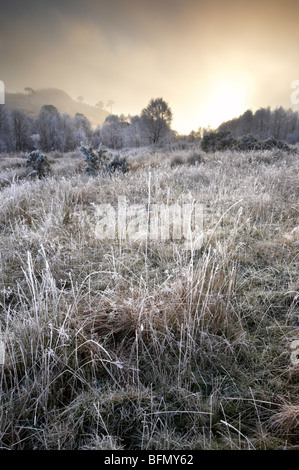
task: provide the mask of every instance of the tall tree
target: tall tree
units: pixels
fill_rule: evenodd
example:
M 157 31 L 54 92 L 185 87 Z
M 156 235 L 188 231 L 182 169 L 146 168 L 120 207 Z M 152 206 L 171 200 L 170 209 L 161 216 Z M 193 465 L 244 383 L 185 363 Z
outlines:
M 92 130 L 91 125 L 89 121 L 84 114 L 80 113 L 76 113 L 74 120 L 75 134 L 75 138 L 78 146 L 82 143 L 87 145 L 90 141 L 92 136 Z
M 13 132 L 13 136 L 15 144 L 15 149 L 18 151 L 24 150 L 31 146 L 30 137 L 30 121 L 27 115 L 22 111 L 18 109 L 14 109 L 11 114 L 11 119 Z
M 36 127 L 38 132 L 40 136 L 40 143 L 41 149 L 47 151 L 57 149 L 61 149 L 61 136 L 60 127 L 61 117 L 59 112 L 55 106 L 51 105 L 44 105 L 41 109 L 37 119 Z
M 13 150 L 12 135 L 12 128 L 11 117 L 9 112 L 5 105 L 0 105 L 0 152 L 9 152 Z
M 147 107 L 143 109 L 141 114 L 142 124 L 144 130 L 151 143 L 156 144 L 170 131 L 170 127 L 173 117 L 172 112 L 168 104 L 161 98 L 151 99 Z
M 116 115 L 110 115 L 106 117 L 106 118 L 101 128 L 101 133 L 103 144 L 108 147 L 114 148 L 114 149 L 123 147 L 124 138 L 126 131 L 127 127 L 129 127 L 129 124 L 126 119 L 122 114 L 120 117 Z

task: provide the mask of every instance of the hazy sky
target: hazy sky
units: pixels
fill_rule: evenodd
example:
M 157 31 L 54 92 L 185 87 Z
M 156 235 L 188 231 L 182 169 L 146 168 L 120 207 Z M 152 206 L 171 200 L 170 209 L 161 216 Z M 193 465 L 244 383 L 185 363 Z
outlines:
M 23 91 L 25 87 L 39 88 L 54 87 L 63 89 L 76 99 L 81 94 L 87 102 L 94 104 L 100 100 L 106 102 L 111 99 L 115 102 L 113 113 L 139 114 L 151 98 L 162 97 L 170 104 L 174 115 L 173 128 L 181 132 L 187 132 L 209 124 L 215 126 L 226 120 L 239 115 L 249 108 L 254 110 L 264 106 L 277 106 L 294 107 L 290 101 L 291 82 L 299 78 L 299 0 L 50 0 L 0 0 L 0 80 L 4 80 L 7 91 Z

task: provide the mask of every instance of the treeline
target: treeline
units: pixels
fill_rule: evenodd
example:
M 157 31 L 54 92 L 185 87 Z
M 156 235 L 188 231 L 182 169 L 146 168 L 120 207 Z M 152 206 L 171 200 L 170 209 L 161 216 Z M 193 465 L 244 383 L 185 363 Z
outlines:
M 64 152 L 71 151 L 82 145 L 90 145 L 96 149 L 100 144 L 115 149 L 126 147 L 135 147 L 166 142 L 174 138 L 175 134 L 171 129 L 172 113 L 167 103 L 161 98 L 151 100 L 147 107 L 142 110 L 140 116 L 109 115 L 101 126 L 93 128 L 89 120 L 83 114 L 77 113 L 74 118 L 67 114 L 62 114 L 52 105 L 43 105 L 37 117 L 31 117 L 19 109 L 10 110 L 4 105 L 0 105 L 0 152 L 25 151 L 30 151 L 37 149 L 44 151 L 58 150 Z
M 182 136 L 171 130 L 172 114 L 170 107 L 161 97 L 150 101 L 147 107 L 142 110 L 141 114 L 136 116 L 108 115 L 103 124 L 93 128 L 89 120 L 82 114 L 78 113 L 73 117 L 67 114 L 62 114 L 52 105 L 43 105 L 37 117 L 32 117 L 17 108 L 11 111 L 4 105 L 0 105 L 0 152 L 29 151 L 36 149 L 44 151 L 58 150 L 64 152 L 72 151 L 81 145 L 90 145 L 95 149 L 101 144 L 109 148 L 118 149 L 125 147 L 138 147 L 150 144 L 179 143 L 183 145 L 194 142 L 200 142 L 203 136 L 211 130 L 200 128 L 197 132 L 193 131 L 188 135 Z M 259 140 L 263 141 L 271 137 L 292 144 L 299 142 L 299 113 L 291 110 L 287 110 L 281 107 L 271 111 L 269 107 L 260 109 L 253 113 L 250 109 L 239 117 L 226 122 L 219 126 L 218 132 L 230 132 L 234 138 L 238 139 L 246 135 L 250 135 Z
M 283 107 L 279 107 L 273 110 L 269 108 L 262 108 L 253 113 L 251 110 L 247 110 L 244 114 L 239 117 L 226 122 L 219 126 L 218 131 L 223 132 L 230 131 L 233 137 L 238 138 L 250 134 L 260 140 L 265 140 L 271 137 L 278 140 L 283 140 L 290 144 L 294 144 L 299 142 L 299 114 L 290 109 L 284 109 Z

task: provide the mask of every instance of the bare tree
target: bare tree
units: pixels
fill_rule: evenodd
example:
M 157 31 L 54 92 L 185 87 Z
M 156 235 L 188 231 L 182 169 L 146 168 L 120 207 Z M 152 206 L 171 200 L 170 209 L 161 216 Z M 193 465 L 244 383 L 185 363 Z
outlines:
M 37 118 L 36 127 L 36 131 L 40 136 L 40 148 L 43 150 L 48 151 L 61 148 L 61 136 L 60 127 L 61 119 L 60 114 L 56 107 L 52 105 L 43 105 Z
M 11 114 L 11 117 L 15 147 L 17 151 L 25 150 L 29 146 L 30 138 L 30 122 L 28 116 L 22 111 L 18 109 L 14 109 Z

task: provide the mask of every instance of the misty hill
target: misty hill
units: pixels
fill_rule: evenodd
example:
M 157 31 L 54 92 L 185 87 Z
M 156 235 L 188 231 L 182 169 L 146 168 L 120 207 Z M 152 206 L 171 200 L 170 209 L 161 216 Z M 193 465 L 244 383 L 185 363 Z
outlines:
M 25 112 L 31 116 L 37 116 L 40 110 L 43 105 L 50 104 L 56 107 L 60 113 L 66 113 L 74 117 L 76 113 L 83 113 L 89 120 L 94 125 L 103 123 L 109 113 L 102 109 L 87 104 L 83 102 L 78 102 L 74 100 L 63 90 L 52 88 L 48 89 L 43 89 L 37 90 L 30 94 L 24 93 L 6 93 L 6 105 L 10 110 L 17 108 Z

